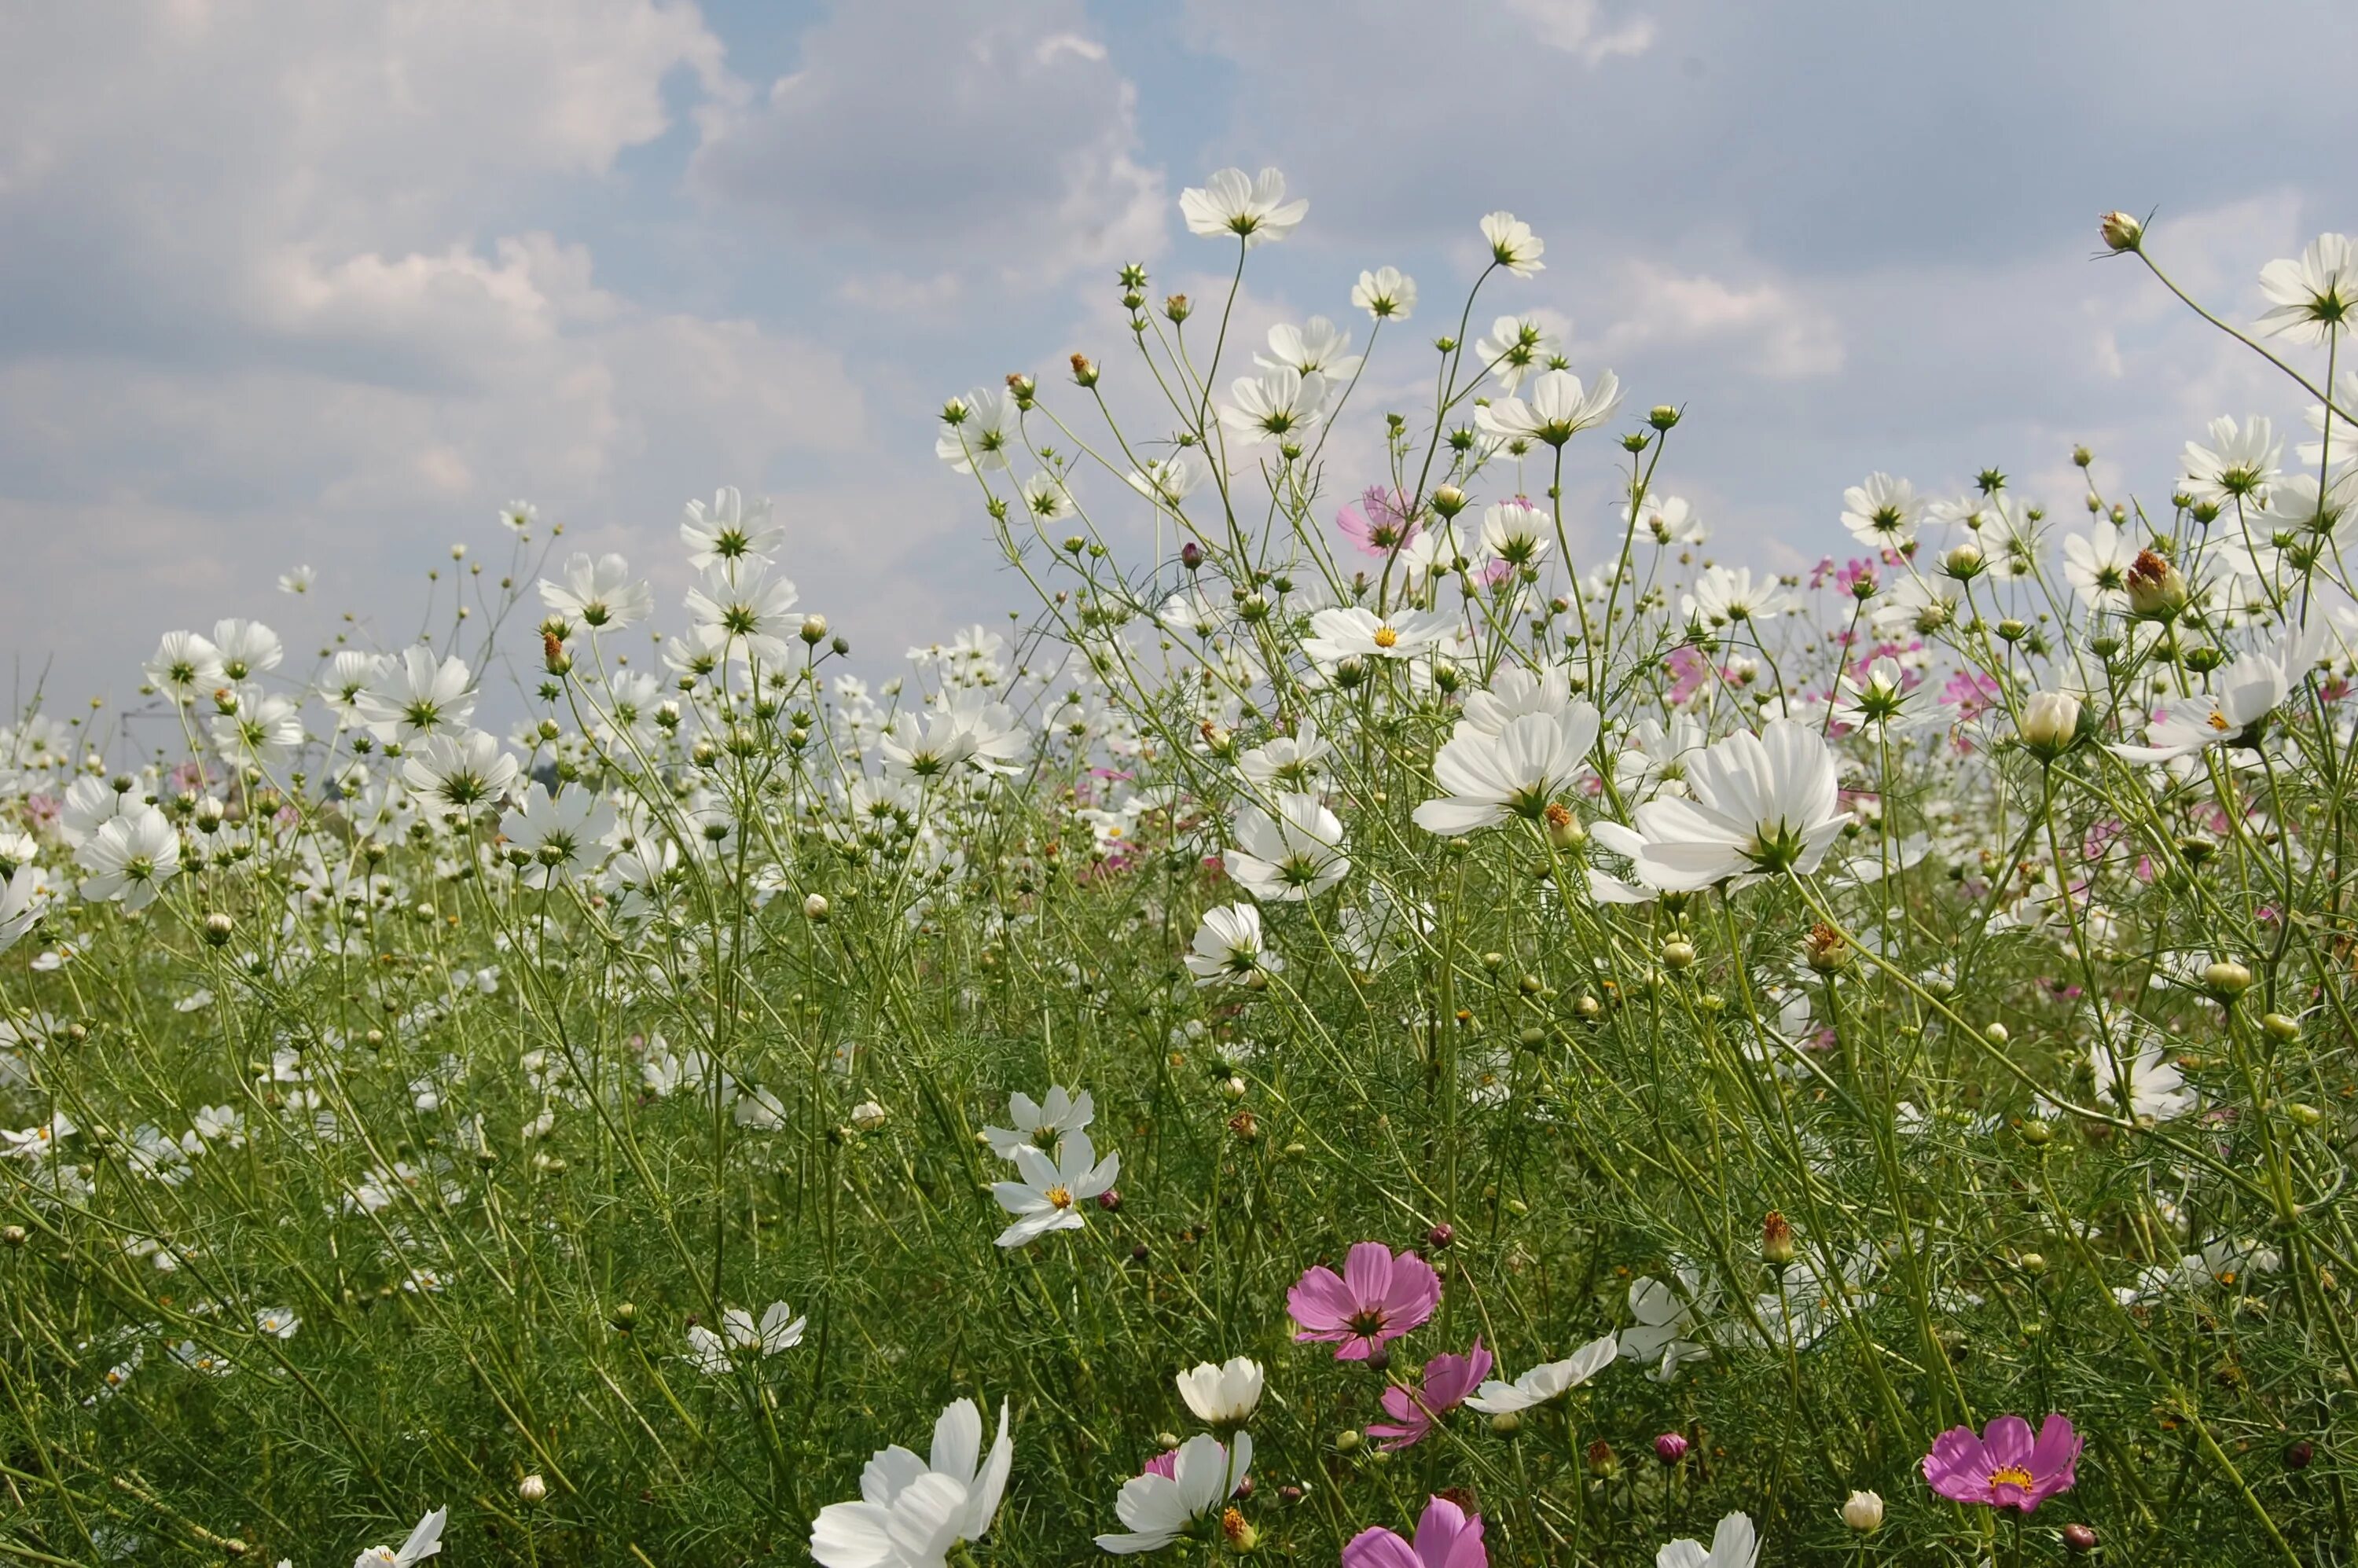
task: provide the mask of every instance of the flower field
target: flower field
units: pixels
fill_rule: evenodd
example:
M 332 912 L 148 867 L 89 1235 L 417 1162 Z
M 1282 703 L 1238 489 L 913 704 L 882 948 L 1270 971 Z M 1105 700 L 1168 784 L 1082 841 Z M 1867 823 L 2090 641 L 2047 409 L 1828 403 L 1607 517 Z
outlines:
M 1228 299 L 1169 296 L 1124 268 L 1118 341 L 949 400 L 934 456 L 967 477 L 1025 611 L 867 671 L 795 588 L 791 522 L 735 488 L 687 504 L 677 534 L 695 587 L 661 605 L 634 562 L 576 552 L 525 503 L 417 643 L 300 650 L 251 618 L 164 633 L 132 713 L 23 712 L 0 735 L 0 1547 L 20 1563 L 765 1563 L 902 1568 L 1257 1558 L 1316 1565 L 2333 1563 L 2358 1542 L 2358 1199 L 2350 1191 L 2358 926 L 2340 876 L 2357 833 L 2357 376 L 2338 364 L 2358 263 L 2339 234 L 2264 266 L 2265 317 L 2215 323 L 2280 370 L 2281 407 L 2220 417 L 2136 493 L 2026 497 L 1995 467 L 1958 496 L 1877 471 L 1826 503 L 1855 546 L 1800 572 L 1717 553 L 1711 517 L 1681 498 L 1679 395 L 1565 361 L 1547 325 L 1544 241 L 1497 211 L 1464 278 L 1365 271 L 1324 316 L 1247 340 Z M 1277 172 L 1221 171 L 1180 201 L 1195 243 L 1241 279 L 1306 217 Z M 2170 290 L 2165 235 L 2115 212 L 2099 232 L 2121 289 Z M 1603 474 L 1625 498 L 1600 518 L 1566 496 Z M 1425 384 L 1421 404 L 1371 405 L 1362 384 Z

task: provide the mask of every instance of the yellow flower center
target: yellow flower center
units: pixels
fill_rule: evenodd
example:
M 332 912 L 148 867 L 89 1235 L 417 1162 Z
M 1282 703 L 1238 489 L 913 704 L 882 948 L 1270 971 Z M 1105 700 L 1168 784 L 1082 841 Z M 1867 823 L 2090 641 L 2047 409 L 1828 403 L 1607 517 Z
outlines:
M 1067 1209 L 1072 1206 L 1074 1200 L 1069 1189 L 1063 1185 L 1059 1184 L 1047 1188 L 1043 1195 L 1057 1209 Z
M 2209 716 L 2208 724 L 2216 731 L 2223 733 L 2232 728 L 2230 722 L 2222 711 L 2213 709 Z
M 1989 1484 L 1994 1494 L 1999 1487 L 2010 1485 L 2025 1491 L 2032 1490 L 2033 1479 L 2028 1469 L 2017 1465 L 2006 1465 L 1993 1469 Z
M 1372 640 L 1376 647 L 1388 649 L 1396 645 L 1399 640 L 1399 633 L 1389 625 L 1379 625 L 1373 633 Z

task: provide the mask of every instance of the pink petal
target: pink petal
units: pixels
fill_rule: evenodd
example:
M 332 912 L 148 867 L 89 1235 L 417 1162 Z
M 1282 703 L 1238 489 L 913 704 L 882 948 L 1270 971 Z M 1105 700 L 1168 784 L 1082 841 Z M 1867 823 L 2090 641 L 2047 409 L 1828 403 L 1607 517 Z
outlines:
M 1365 1530 L 1347 1543 L 1342 1553 L 1342 1568 L 1423 1568 L 1417 1556 L 1406 1541 L 1390 1530 L 1378 1527 Z
M 1982 1446 L 1989 1470 L 2017 1466 L 2028 1468 L 2033 1447 L 2032 1433 L 2028 1422 L 2017 1415 L 2007 1414 L 1992 1419 L 1984 1429 Z
M 1393 1277 L 1393 1258 L 1390 1249 L 1380 1242 L 1368 1241 L 1356 1244 L 1347 1252 L 1343 1278 L 1345 1286 L 1355 1306 L 1382 1304 Z
M 1343 1281 L 1327 1268 L 1314 1267 L 1305 1271 L 1288 1295 L 1288 1313 L 1305 1332 L 1302 1338 L 1343 1330 L 1357 1308 Z

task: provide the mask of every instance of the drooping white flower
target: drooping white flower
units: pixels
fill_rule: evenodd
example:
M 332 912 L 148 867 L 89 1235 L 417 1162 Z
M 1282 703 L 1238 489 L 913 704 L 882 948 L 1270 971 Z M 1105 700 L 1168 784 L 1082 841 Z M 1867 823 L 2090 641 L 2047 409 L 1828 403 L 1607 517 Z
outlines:
M 1598 734 L 1599 717 L 1593 705 L 1574 701 L 1563 713 L 1530 712 L 1507 720 L 1495 734 L 1466 724 L 1436 753 L 1433 763 L 1434 783 L 1447 794 L 1419 805 L 1412 815 L 1416 825 L 1430 832 L 1453 837 L 1497 825 L 1515 816 L 1537 822 L 1549 806 L 1581 775 Z
M 1250 1434 L 1239 1432 L 1231 1449 L 1209 1434 L 1197 1433 L 1168 1456 L 1168 1469 L 1153 1468 L 1125 1482 L 1117 1496 L 1116 1513 L 1128 1530 L 1098 1535 L 1096 1544 L 1111 1554 L 1134 1554 L 1161 1549 L 1181 1537 L 1200 1517 L 1216 1509 L 1240 1487 L 1249 1473 L 1253 1447 Z
M 1496 264 L 1519 276 L 1529 276 L 1545 268 L 1540 258 L 1545 250 L 1545 243 L 1534 235 L 1530 226 L 1505 211 L 1488 212 L 1480 222 L 1480 230 Z
M 784 525 L 773 523 L 772 503 L 766 498 L 745 499 L 735 486 L 719 488 L 709 508 L 698 499 L 685 503 L 680 533 L 682 542 L 688 546 L 687 565 L 701 572 L 717 564 L 730 565 L 745 561 L 772 560 L 784 536 Z
M 1333 751 L 1332 743 L 1322 737 L 1314 720 L 1306 716 L 1299 720 L 1292 736 L 1281 735 L 1241 754 L 1238 759 L 1238 772 L 1250 783 L 1267 788 L 1313 790 L 1325 777 L 1324 763 Z
M 1509 395 L 1515 393 L 1528 376 L 1561 362 L 1558 340 L 1533 316 L 1507 316 L 1495 318 L 1489 335 L 1476 341 L 1474 352 Z
M 1001 1248 L 1019 1248 L 1052 1232 L 1082 1228 L 1086 1222 L 1081 1206 L 1111 1189 L 1119 1178 L 1120 1158 L 1117 1151 L 1098 1161 L 1087 1131 L 1075 1130 L 1062 1140 L 1055 1158 L 1033 1144 L 1016 1144 L 1010 1155 L 1022 1179 L 993 1183 L 992 1196 L 1014 1219 L 996 1239 Z
M 806 1322 L 782 1301 L 771 1303 L 758 1322 L 746 1308 L 724 1307 L 721 1329 L 718 1332 L 702 1324 L 691 1324 L 687 1330 L 689 1359 L 698 1371 L 709 1376 L 726 1375 L 739 1367 L 741 1356 L 747 1364 L 776 1355 L 800 1343 Z
M 1585 389 L 1580 378 L 1566 370 L 1551 369 L 1534 380 L 1530 401 L 1510 395 L 1476 409 L 1476 424 L 1484 433 L 1504 439 L 1533 439 L 1552 447 L 1562 447 L 1575 434 L 1602 423 L 1618 406 L 1621 397 L 1617 378 L 1611 370 L 1600 371 L 1593 386 Z
M 1238 1356 L 1222 1364 L 1202 1363 L 1175 1376 L 1179 1392 L 1189 1409 L 1199 1420 L 1215 1426 L 1236 1426 L 1249 1419 L 1257 1407 L 1262 1392 L 1264 1372 L 1260 1364 L 1249 1357 Z
M 1191 232 L 1206 237 L 1238 236 L 1247 250 L 1287 236 L 1307 213 L 1307 200 L 1285 200 L 1285 178 L 1275 168 L 1265 168 L 1256 178 L 1249 179 L 1239 168 L 1228 168 L 1211 175 L 1204 187 L 1184 189 L 1178 201 Z
M 1830 747 L 1813 728 L 1780 718 L 1759 735 L 1741 730 L 1688 760 L 1686 797 L 1659 797 L 1635 807 L 1634 827 L 1640 839 L 1635 868 L 1639 879 L 1662 891 L 1701 891 L 1730 878 L 1814 871 L 1851 817 L 1840 808 L 1836 760 Z
M 989 1531 L 1001 1503 L 1012 1463 L 1008 1406 L 1002 1401 L 996 1438 L 986 1454 L 982 1447 L 982 1416 L 972 1400 L 961 1399 L 946 1407 L 936 1422 L 929 1457 L 924 1460 L 896 1444 L 876 1452 L 862 1471 L 860 1501 L 826 1505 L 812 1526 L 809 1551 L 822 1568 L 944 1568 L 950 1552 L 962 1541 L 979 1540 Z
M 1350 863 L 1340 849 L 1344 830 L 1338 817 L 1314 795 L 1290 792 L 1279 795 L 1268 808 L 1255 802 L 1240 807 L 1234 820 L 1235 847 L 1225 852 L 1224 863 L 1228 876 L 1257 899 L 1297 903 L 1324 893 L 1348 874 Z
M 1492 1415 L 1518 1411 L 1548 1402 L 1586 1382 L 1613 1363 L 1620 1354 L 1617 1337 L 1609 1334 L 1585 1344 L 1566 1358 L 1535 1367 L 1509 1382 L 1498 1379 L 1484 1380 L 1476 1393 L 1465 1400 L 1468 1407 Z
M 1288 367 L 1237 378 L 1230 386 L 1230 401 L 1217 407 L 1222 424 L 1250 441 L 1282 440 L 1297 437 L 1321 419 L 1330 389 L 1326 377 L 1314 373 L 1307 375 Z
M 1282 961 L 1265 946 L 1259 909 L 1249 903 L 1212 907 L 1205 911 L 1189 952 L 1183 960 L 1200 986 L 1221 984 L 1244 984 L 1259 972 L 1282 970 Z
M 1709 532 L 1685 499 L 1672 496 L 1656 497 L 1650 494 L 1644 504 L 1637 509 L 1636 525 L 1662 546 L 1699 545 L 1707 541 Z
M 178 834 L 164 813 L 141 804 L 107 821 L 76 851 L 75 861 L 91 874 L 79 884 L 81 897 L 92 903 L 120 901 L 127 911 L 146 908 L 179 870 L 180 849 Z
M 2285 336 L 2297 342 L 2318 343 L 2351 325 L 2353 311 L 2358 311 L 2358 249 L 2342 234 L 2328 232 L 2312 241 L 2299 258 L 2277 259 L 2262 267 L 2260 284 L 2272 307 L 2255 323 L 2264 333 Z
M 0 884 L 0 952 L 5 952 L 33 928 L 46 912 L 48 903 L 46 878 L 40 869 L 29 863 L 19 863 Z
M 2184 1088 L 2183 1074 L 2166 1057 L 2160 1042 L 2149 1040 L 2132 1054 L 2125 1052 L 2103 1038 L 2092 1044 L 2089 1056 L 2095 1100 L 2100 1105 L 2123 1108 L 2138 1120 L 2165 1121 L 2185 1115 L 2199 1107 L 2199 1096 Z
M 1313 374 L 1324 376 L 1330 384 L 1348 382 L 1360 364 L 1362 357 L 1349 353 L 1350 335 L 1324 316 L 1314 316 L 1303 326 L 1282 323 L 1271 327 L 1267 336 L 1269 353 L 1255 353 L 1255 363 L 1268 370 L 1289 368 L 1306 377 Z
M 2165 762 L 2218 744 L 2250 749 L 2259 742 L 2262 723 L 2305 678 L 2314 662 L 2322 634 L 2321 624 L 2289 628 L 2273 649 L 2245 653 L 2212 673 L 2211 694 L 2169 705 L 2148 728 L 2145 744 L 2117 743 L 2108 748 L 2117 756 L 2135 762 Z

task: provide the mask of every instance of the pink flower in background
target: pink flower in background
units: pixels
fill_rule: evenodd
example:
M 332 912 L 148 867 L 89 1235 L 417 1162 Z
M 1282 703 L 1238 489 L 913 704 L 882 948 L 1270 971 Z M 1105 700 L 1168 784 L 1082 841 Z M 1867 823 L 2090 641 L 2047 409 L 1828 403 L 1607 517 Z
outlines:
M 2000 694 L 1996 680 L 1986 675 L 1960 671 L 1951 676 L 1941 695 L 1943 703 L 1957 709 L 1958 721 L 1970 721 L 1998 702 Z
M 1337 1343 L 1336 1359 L 1365 1361 L 1389 1343 L 1429 1321 L 1440 1301 L 1440 1281 L 1433 1267 L 1411 1251 L 1394 1254 L 1380 1241 L 1357 1243 L 1349 1249 L 1342 1275 L 1325 1266 L 1310 1267 L 1288 1293 L 1287 1310 L 1299 1327 L 1296 1341 Z
M 1855 595 L 1858 583 L 1865 581 L 1868 586 L 1868 594 L 1872 594 L 1876 589 L 1876 563 L 1864 559 L 1854 559 L 1844 564 L 1835 575 L 1834 580 L 1839 592 Z
M 1407 517 L 1404 498 L 1381 485 L 1367 488 L 1358 503 L 1347 505 L 1336 515 L 1337 528 L 1363 553 L 1376 557 L 1389 557 L 1415 539 L 1418 525 Z
M 2052 1412 L 2044 1419 L 2035 1440 L 2026 1419 L 2010 1413 L 1991 1420 L 1978 1439 L 1969 1427 L 1960 1426 L 1942 1433 L 1922 1462 L 1923 1475 L 1937 1493 L 1954 1501 L 2030 1511 L 2049 1497 L 2075 1486 L 2075 1465 L 2082 1443 L 2067 1417 Z
M 1478 1514 L 1469 1513 L 1448 1498 L 1432 1497 L 1418 1524 L 1412 1544 L 1390 1530 L 1375 1527 L 1358 1533 L 1344 1547 L 1342 1568 L 1488 1568 L 1483 1522 Z
M 1477 1336 L 1466 1355 L 1444 1354 L 1434 1357 L 1424 1368 L 1419 1390 L 1395 1386 L 1383 1390 L 1380 1402 L 1392 1422 L 1369 1424 L 1366 1431 L 1390 1451 L 1414 1445 L 1431 1433 L 1438 1418 L 1455 1407 L 1479 1386 L 1493 1368 L 1493 1357 Z
M 1673 705 L 1683 706 L 1707 685 L 1713 672 L 1710 662 L 1691 645 L 1682 645 L 1672 650 L 1666 660 L 1673 682 L 1669 697 Z

